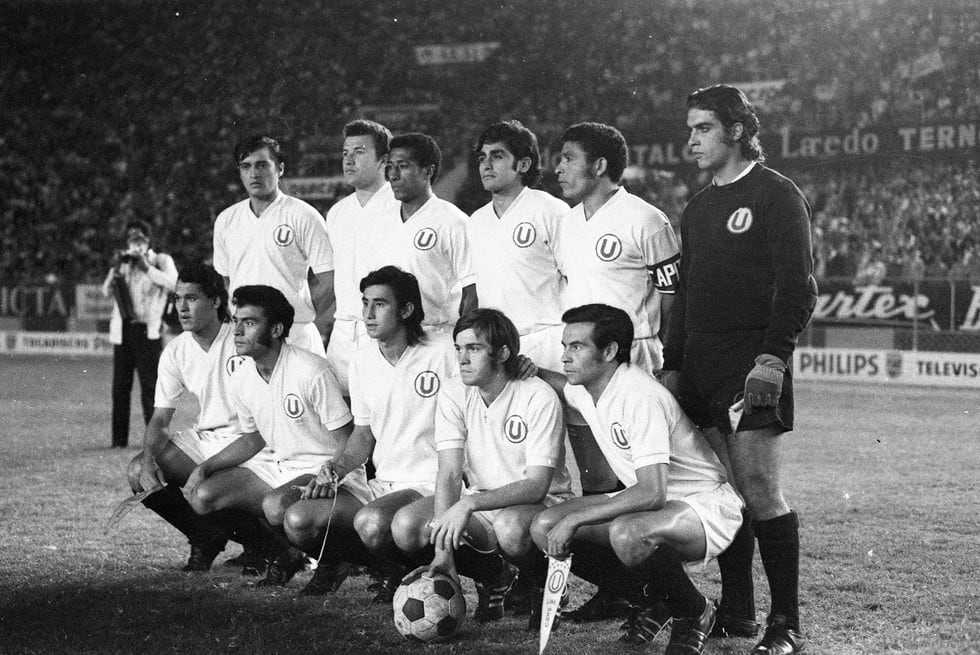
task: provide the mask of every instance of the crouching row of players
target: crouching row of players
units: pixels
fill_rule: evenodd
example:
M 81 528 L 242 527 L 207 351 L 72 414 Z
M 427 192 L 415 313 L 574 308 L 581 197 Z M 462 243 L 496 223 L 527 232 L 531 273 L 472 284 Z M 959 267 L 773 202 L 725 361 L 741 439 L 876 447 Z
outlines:
M 161 361 L 154 415 L 146 430 L 144 451 L 132 462 L 129 478 L 134 491 L 160 488 L 143 502 L 188 536 L 192 549 L 187 570 L 206 570 L 230 538 L 245 544 L 245 551 L 271 554 L 264 584 L 285 584 L 311 556 L 320 560 L 304 594 L 336 591 L 354 564 L 383 570 L 375 601 L 388 603 L 402 576 L 419 566 L 474 579 L 480 600 L 474 618 L 488 622 L 504 616 L 504 598 L 519 579 L 521 592 L 506 597 L 530 613 L 529 627 L 537 628 L 548 555 L 561 559 L 573 554 L 573 573 L 601 587 L 615 588 L 636 607 L 622 640 L 644 644 L 672 623 L 669 652 L 700 653 L 714 622 L 714 607 L 691 582 L 684 567 L 711 560 L 728 546 L 742 522 L 742 501 L 727 481 L 722 464 L 668 391 L 629 360 L 634 326 L 623 311 L 600 304 L 572 308 L 563 315 L 563 373 L 541 370 L 519 355 L 519 336 L 512 322 L 498 310 L 480 308 L 463 316 L 454 327 L 455 362 L 447 335 L 425 333 L 419 288 L 414 276 L 389 265 L 362 279 L 363 315 L 371 342 L 356 354 L 350 366 L 350 409 L 324 359 L 287 343 L 294 311 L 279 291 L 265 285 L 236 289 L 234 321 L 227 322 L 227 297 L 221 278 L 208 266 L 192 266 L 181 273 L 175 296 L 184 333 L 169 344 Z M 575 498 L 565 460 L 566 423 L 581 468 L 608 466 L 624 488 L 618 492 Z M 187 389 L 202 405 L 195 428 L 166 435 L 178 398 Z M 364 474 L 367 460 L 373 463 L 375 477 Z

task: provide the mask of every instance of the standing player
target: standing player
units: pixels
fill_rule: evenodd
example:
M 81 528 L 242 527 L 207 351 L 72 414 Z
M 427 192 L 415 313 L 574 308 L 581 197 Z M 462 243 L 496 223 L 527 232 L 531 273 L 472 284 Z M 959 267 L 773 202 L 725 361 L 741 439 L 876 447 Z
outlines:
M 323 219 L 313 206 L 279 191 L 279 180 L 285 169 L 279 143 L 270 137 L 256 136 L 245 139 L 236 146 L 234 155 L 242 183 L 249 197 L 222 211 L 216 219 L 213 232 L 214 266 L 224 277 L 231 296 L 240 285 L 267 284 L 280 290 L 296 310 L 296 322 L 291 332 L 290 342 L 325 357 L 323 341 L 315 320 L 325 325 L 329 323 L 328 311 L 334 301 L 333 278 L 333 256 Z
M 626 625 L 628 632 L 621 640 L 635 645 L 652 641 L 672 618 L 674 623 L 666 654 L 700 654 L 714 621 L 714 605 L 700 593 L 687 576 L 683 563 L 703 562 L 716 556 L 729 544 L 740 526 L 742 501 L 726 479 L 721 462 L 670 393 L 646 371 L 629 363 L 633 326 L 625 311 L 606 305 L 595 304 L 569 309 L 563 316 L 564 376 L 544 371 L 542 375 L 561 390 L 574 420 L 585 420 L 625 490 L 617 493 L 575 498 L 545 511 L 536 518 L 532 531 L 535 543 L 553 557 L 564 557 L 574 551 L 573 568 L 583 578 L 614 586 L 643 608 Z
M 764 166 L 758 138 L 759 122 L 748 99 L 735 87 L 720 85 L 696 91 L 687 98 L 689 146 L 700 168 L 713 173 L 713 183 L 695 195 L 686 207 L 682 221 L 683 258 L 676 310 L 672 317 L 662 379 L 677 396 L 688 414 L 703 430 L 722 460 L 729 463 L 735 483 L 745 500 L 750 515 L 729 551 L 720 560 L 723 588 L 717 632 L 750 637 L 757 632 L 752 581 L 754 530 L 773 599 L 765 635 L 752 652 L 770 655 L 802 651 L 798 602 L 799 552 L 798 519 L 783 497 L 780 479 L 781 434 L 793 428 L 793 392 L 790 365 L 797 337 L 809 320 L 817 295 L 812 273 L 809 205 L 793 182 Z M 744 415 L 733 429 L 728 409 L 744 395 Z
M 267 285 L 241 286 L 234 293 L 236 354 L 246 357 L 232 375 L 231 388 L 242 436 L 220 452 L 200 463 L 191 473 L 184 488 L 195 511 L 204 514 L 231 507 L 242 509 L 265 519 L 269 528 L 267 548 L 275 554 L 262 585 L 284 585 L 305 564 L 305 555 L 290 546 L 280 531 L 286 509 L 300 498 L 300 490 L 316 474 L 324 460 L 341 451 L 352 429 L 351 416 L 325 359 L 306 350 L 286 343 L 295 313 L 281 292 Z M 349 474 L 342 485 L 360 498 L 368 497 L 363 469 Z
M 388 178 L 399 206 L 385 213 L 382 225 L 385 236 L 376 244 L 372 270 L 391 264 L 414 274 L 419 282 L 426 317 L 424 324 L 447 334 L 460 315 L 477 307 L 477 296 L 465 226 L 467 216 L 452 204 L 435 196 L 431 187 L 438 175 L 441 163 L 441 151 L 435 140 L 427 134 L 411 133 L 392 138 L 388 166 Z
M 351 536 L 365 545 L 385 575 L 373 603 L 389 602 L 408 566 L 393 542 L 391 524 L 395 511 L 433 492 L 436 475 L 436 455 L 433 434 L 438 390 L 458 372 L 447 337 L 431 339 L 422 329 L 424 313 L 416 276 L 390 266 L 372 272 L 361 281 L 364 322 L 373 341 L 355 353 L 350 369 L 351 404 L 355 428 L 342 453 L 326 463 L 317 478 L 309 483 L 306 496 L 310 498 L 290 506 L 283 523 L 291 541 L 309 552 L 319 552 L 323 531 L 330 520 L 329 542 L 315 574 L 304 594 L 333 592 L 347 575 L 348 567 L 344 559 L 355 557 L 361 543 L 351 543 Z M 369 481 L 372 501 L 366 504 L 341 488 L 334 509 L 332 480 L 343 480 L 349 471 L 359 470 L 369 457 L 373 460 L 377 476 Z
M 435 495 L 413 503 L 397 513 L 392 527 L 397 547 L 411 554 L 433 544 L 436 553 L 429 568 L 456 576 L 456 563 L 462 573 L 475 579 L 480 603 L 474 615 L 479 621 L 494 621 L 504 616 L 504 597 L 518 572 L 500 554 L 519 562 L 523 571 L 535 580 L 540 602 L 546 569 L 544 556 L 534 548 L 529 531 L 532 518 L 545 507 L 555 504 L 570 495 L 570 481 L 564 462 L 562 405 L 553 390 L 536 378 L 518 380 L 519 337 L 513 323 L 496 309 L 478 309 L 462 317 L 453 329 L 461 380 L 446 384 L 439 394 L 435 436 L 438 464 Z M 540 612 L 531 616 L 531 626 L 540 621 Z
M 332 206 L 326 215 L 326 226 L 334 256 L 334 287 L 336 302 L 333 327 L 327 349 L 327 358 L 345 395 L 349 395 L 348 386 L 348 367 L 353 353 L 364 339 L 365 329 L 361 313 L 361 295 L 358 284 L 370 271 L 371 250 L 381 238 L 380 215 L 394 209 L 398 204 L 384 175 L 392 134 L 387 128 L 373 121 L 355 120 L 344 126 L 343 159 L 343 173 L 345 182 L 354 188 L 354 192 Z
M 206 571 L 226 544 L 230 533 L 214 521 L 196 514 L 179 491 L 196 465 L 225 448 L 240 436 L 237 419 L 228 388 L 230 374 L 244 358 L 236 354 L 233 329 L 228 320 L 228 295 L 220 275 L 210 266 L 195 264 L 182 269 L 176 284 L 175 303 L 183 331 L 164 348 L 158 368 L 153 414 L 146 427 L 142 452 L 131 461 L 128 472 L 130 485 L 134 492 L 160 488 L 142 502 L 188 537 L 191 553 L 184 571 Z M 200 409 L 194 427 L 175 432 L 168 438 L 167 432 L 180 398 L 187 390 L 199 401 Z
M 621 133 L 613 127 L 597 123 L 580 123 L 570 127 L 563 133 L 560 160 L 556 172 L 564 197 L 576 204 L 565 217 L 559 263 L 568 281 L 565 307 L 602 302 L 621 308 L 630 316 L 635 330 L 631 360 L 646 371 L 660 368 L 662 360 L 661 334 L 666 328 L 666 317 L 677 284 L 679 249 L 675 234 L 663 212 L 618 185 L 628 161 L 627 143 Z
M 545 368 L 557 369 L 560 364 L 561 299 L 564 282 L 558 263 L 562 216 L 569 210 L 568 205 L 546 192 L 529 188 L 540 180 L 540 158 L 536 136 L 518 121 L 493 123 L 479 136 L 475 154 L 479 162 L 479 171 L 484 188 L 492 193 L 492 201 L 476 211 L 467 223 L 467 232 L 472 252 L 477 289 L 482 306 L 500 309 L 514 322 L 521 337 L 521 353 Z

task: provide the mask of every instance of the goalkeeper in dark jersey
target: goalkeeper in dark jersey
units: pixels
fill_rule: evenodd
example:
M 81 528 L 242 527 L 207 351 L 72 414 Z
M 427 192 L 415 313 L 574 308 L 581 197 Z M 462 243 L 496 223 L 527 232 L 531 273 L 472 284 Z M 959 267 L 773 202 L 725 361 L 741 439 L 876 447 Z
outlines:
M 768 655 L 796 653 L 803 649 L 798 606 L 799 550 L 798 515 L 787 506 L 781 487 L 781 435 L 793 428 L 792 354 L 799 334 L 809 320 L 816 298 L 810 235 L 810 206 L 794 182 L 766 167 L 758 139 L 759 121 L 745 95 L 734 87 L 721 85 L 695 91 L 687 100 L 690 149 L 700 169 L 711 172 L 714 180 L 689 201 L 681 221 L 682 248 L 680 281 L 670 322 L 661 381 L 677 396 L 688 415 L 702 428 L 747 504 L 748 517 L 731 547 L 719 558 L 723 586 L 714 635 L 750 637 L 757 634 L 751 568 L 756 538 L 773 597 L 765 634 L 751 653 Z

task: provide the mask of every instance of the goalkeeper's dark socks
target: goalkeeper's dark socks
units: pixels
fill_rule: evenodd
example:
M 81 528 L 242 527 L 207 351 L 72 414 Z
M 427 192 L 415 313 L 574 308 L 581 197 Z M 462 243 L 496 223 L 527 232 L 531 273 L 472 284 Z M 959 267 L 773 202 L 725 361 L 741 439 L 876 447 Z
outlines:
M 779 615 L 785 617 L 787 629 L 799 631 L 799 523 L 797 513 L 791 512 L 766 521 L 754 521 L 754 531 L 759 543 L 759 550 L 768 579 L 772 601 L 770 615 Z
M 179 488 L 174 485 L 168 485 L 160 490 L 150 495 L 142 501 L 145 506 L 156 513 L 186 536 L 192 545 L 209 544 L 210 547 L 227 539 L 231 531 L 209 517 L 197 514 L 184 497 Z M 216 552 L 220 552 L 221 548 L 217 548 Z
M 722 612 L 728 616 L 755 621 L 755 605 L 752 566 L 755 549 L 755 536 L 749 514 L 743 509 L 743 523 L 729 547 L 718 556 L 718 561 L 722 584 L 721 600 L 719 606 Z

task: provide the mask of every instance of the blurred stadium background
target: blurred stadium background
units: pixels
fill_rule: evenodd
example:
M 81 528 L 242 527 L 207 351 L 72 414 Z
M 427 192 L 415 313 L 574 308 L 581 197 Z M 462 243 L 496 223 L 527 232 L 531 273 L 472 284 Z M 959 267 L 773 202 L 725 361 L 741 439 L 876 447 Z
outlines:
M 696 87 L 726 81 L 745 89 L 760 110 L 769 164 L 796 179 L 814 207 L 814 250 L 822 297 L 797 364 L 802 376 L 980 386 L 980 318 L 980 65 L 980 17 L 975 0 L 731 0 L 626 0 L 493 2 L 301 0 L 258 3 L 157 0 L 0 0 L 0 98 L 0 352 L 110 352 L 99 336 L 107 309 L 92 285 L 102 281 L 117 234 L 129 218 L 148 219 L 156 228 L 155 243 L 182 263 L 211 256 L 211 223 L 220 210 L 242 196 L 230 152 L 238 138 L 258 131 L 278 137 L 287 150 L 288 189 L 325 210 L 345 190 L 339 178 L 340 130 L 346 121 L 361 116 L 376 118 L 397 131 L 420 130 L 437 136 L 446 158 L 438 193 L 469 212 L 486 201 L 468 154 L 474 137 L 492 119 L 518 118 L 538 133 L 548 158 L 563 127 L 583 119 L 619 126 L 633 149 L 625 184 L 678 221 L 687 198 L 705 182 L 685 154 L 684 97 Z M 544 187 L 557 191 L 551 174 Z

